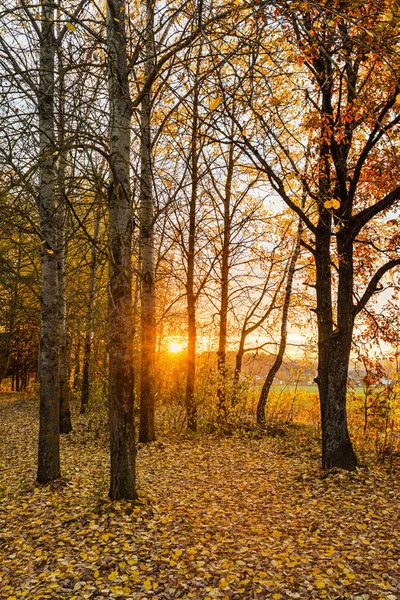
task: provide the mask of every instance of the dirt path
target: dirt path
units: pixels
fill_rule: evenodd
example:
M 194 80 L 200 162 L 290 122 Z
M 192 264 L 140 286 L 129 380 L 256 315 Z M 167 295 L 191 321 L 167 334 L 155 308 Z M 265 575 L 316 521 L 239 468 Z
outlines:
M 363 469 L 354 474 L 336 473 L 322 478 L 316 461 L 305 460 L 300 454 L 287 456 L 283 441 L 203 438 L 158 442 L 140 450 L 138 457 L 139 485 L 144 504 L 135 507 L 128 503 L 110 504 L 107 500 L 108 463 L 107 450 L 88 432 L 84 417 L 76 418 L 76 432 L 62 440 L 62 480 L 49 487 L 34 487 L 38 401 L 17 399 L 12 402 L 0 402 L 0 494 L 0 598 L 15 599 L 67 598 L 76 600 L 87 598 L 176 599 L 235 599 L 344 598 L 396 600 L 400 598 L 400 531 L 399 512 L 400 482 L 398 476 L 388 477 L 383 471 Z

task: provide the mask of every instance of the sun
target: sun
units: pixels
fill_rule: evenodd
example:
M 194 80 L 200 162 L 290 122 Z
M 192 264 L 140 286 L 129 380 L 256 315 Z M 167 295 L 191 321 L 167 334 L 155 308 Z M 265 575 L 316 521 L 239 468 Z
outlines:
M 178 353 L 182 351 L 183 349 L 183 344 L 180 343 L 175 341 L 171 341 L 169 344 L 169 352 L 172 353 Z

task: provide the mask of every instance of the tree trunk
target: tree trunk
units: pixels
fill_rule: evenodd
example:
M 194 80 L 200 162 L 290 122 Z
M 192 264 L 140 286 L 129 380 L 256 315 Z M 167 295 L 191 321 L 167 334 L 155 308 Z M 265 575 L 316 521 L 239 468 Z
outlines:
M 293 283 L 297 261 L 300 254 L 301 246 L 302 221 L 299 219 L 296 241 L 294 250 L 290 259 L 287 277 L 282 313 L 280 337 L 280 342 L 277 355 L 268 373 L 261 392 L 256 411 L 257 425 L 262 428 L 266 426 L 265 411 L 266 405 L 271 387 L 275 377 L 279 370 L 282 364 L 287 342 L 287 329 L 288 317 L 292 293 Z
M 218 418 L 221 422 L 225 420 L 227 415 L 226 396 L 225 390 L 226 380 L 226 354 L 227 332 L 228 301 L 229 297 L 229 270 L 231 227 L 231 206 L 232 186 L 234 163 L 234 146 L 231 142 L 229 149 L 226 181 L 225 188 L 223 212 L 224 218 L 223 241 L 221 263 L 221 300 L 219 314 L 220 318 L 219 329 L 219 343 L 217 355 L 218 363 L 218 373 L 217 406 Z
M 75 390 L 79 388 L 81 380 L 81 365 L 80 361 L 81 345 L 81 339 L 80 334 L 79 325 L 78 323 L 77 340 L 75 345 L 74 368 L 74 373 L 73 386 Z
M 5 376 L 6 378 L 9 369 L 12 350 L 13 337 L 17 318 L 17 312 L 19 292 L 19 283 L 21 264 L 22 245 L 21 232 L 19 235 L 18 252 L 14 278 L 15 278 L 12 293 L 8 325 L 8 329 L 6 341 L 5 356 L 4 363 L 1 368 L 0 375 L 0 386 Z
M 136 498 L 134 398 L 132 298 L 132 208 L 130 184 L 130 138 L 132 109 L 128 82 L 125 18 L 126 5 L 124 0 L 107 0 L 107 40 L 110 112 L 110 180 L 108 197 L 109 207 L 109 283 L 108 306 L 109 340 L 109 407 L 111 476 L 109 495 L 112 500 Z
M 58 305 L 59 347 L 59 396 L 60 418 L 60 433 L 67 434 L 72 431 L 71 416 L 69 402 L 68 365 L 67 348 L 67 306 L 66 283 L 66 262 L 67 248 L 66 233 L 67 211 L 65 182 L 66 174 L 66 151 L 64 147 L 65 127 L 65 98 L 64 71 L 61 48 L 58 54 L 58 150 L 58 195 L 57 218 L 58 223 L 57 258 Z
M 66 244 L 65 227 L 66 215 L 65 204 L 62 199 L 58 207 L 59 212 L 58 217 L 59 226 L 58 231 L 59 236 L 58 245 L 58 271 L 57 275 L 58 281 L 58 321 L 59 329 L 58 333 L 59 337 L 59 396 L 60 418 L 60 433 L 67 434 L 72 431 L 71 415 L 70 411 L 69 402 L 68 371 L 67 342 L 66 321 L 67 314 L 66 295 Z
M 93 238 L 93 244 L 91 254 L 89 281 L 89 291 L 86 318 L 84 354 L 81 399 L 81 406 L 80 413 L 85 414 L 88 410 L 90 390 L 90 364 L 93 336 L 93 314 L 95 295 L 96 269 L 97 265 L 97 249 L 96 245 L 98 241 L 101 213 L 99 199 L 95 198 L 98 202 L 95 220 Z
M 246 332 L 242 330 L 241 338 L 240 338 L 238 351 L 236 355 L 235 362 L 234 376 L 233 380 L 235 387 L 239 384 L 240 375 L 242 370 L 242 366 L 243 358 L 245 351 L 244 345 L 245 341 L 245 336 Z
M 326 234 L 317 234 L 316 255 L 316 265 L 317 275 L 316 279 L 319 353 L 317 382 L 319 388 L 322 428 L 322 467 L 326 469 L 334 467 L 352 470 L 357 466 L 357 459 L 353 450 L 348 431 L 346 406 L 348 370 L 354 321 L 354 311 L 352 295 L 353 283 L 352 249 L 350 241 L 340 239 L 348 233 L 338 234 L 339 273 L 337 327 L 332 329 L 332 306 L 327 300 L 331 283 L 329 245 Z
M 196 339 L 197 335 L 196 324 L 196 297 L 194 285 L 195 254 L 196 238 L 196 218 L 198 187 L 199 169 L 198 143 L 199 123 L 198 104 L 199 106 L 199 84 L 198 79 L 200 66 L 201 52 L 197 62 L 195 80 L 193 91 L 193 111 L 191 145 L 191 195 L 189 209 L 189 230 L 187 256 L 187 279 L 186 283 L 187 301 L 188 336 L 186 393 L 185 398 L 187 425 L 188 429 L 195 432 L 197 429 L 197 408 L 195 398 L 196 356 Z
M 155 440 L 155 424 L 154 420 L 155 404 L 155 370 L 156 342 L 156 300 L 155 275 L 154 222 L 154 207 L 152 177 L 151 111 L 151 88 L 143 97 L 141 107 L 141 169 L 140 192 L 140 220 L 141 274 L 142 339 L 141 358 L 140 405 L 140 417 L 139 442 L 146 443 Z M 146 0 L 146 9 L 144 75 L 145 80 L 153 69 L 154 59 L 154 42 L 153 38 L 154 12 L 154 3 L 150 0 Z
M 40 73 L 38 102 L 40 158 L 39 165 L 39 205 L 40 229 L 42 241 L 41 250 L 41 317 L 39 374 L 40 386 L 40 414 L 37 481 L 41 483 L 47 483 L 60 477 L 59 432 L 60 428 L 58 394 L 58 338 L 57 283 L 57 223 L 55 209 L 55 197 L 56 175 L 54 167 L 55 157 L 54 88 L 55 50 L 54 27 L 54 3 L 44 0 L 42 6 L 40 48 Z

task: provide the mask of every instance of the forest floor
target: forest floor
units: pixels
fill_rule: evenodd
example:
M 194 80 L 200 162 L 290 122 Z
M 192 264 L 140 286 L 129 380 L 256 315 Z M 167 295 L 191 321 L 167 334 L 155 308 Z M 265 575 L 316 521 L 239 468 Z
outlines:
M 202 437 L 166 438 L 140 449 L 138 455 L 138 481 L 141 503 L 120 502 L 112 504 L 107 500 L 108 460 L 106 444 L 88 428 L 87 417 L 75 416 L 75 431 L 62 439 L 62 479 L 46 487 L 35 486 L 38 401 L 4 394 L 0 400 L 0 598 L 9 600 L 130 598 L 137 600 L 166 599 L 274 599 L 342 598 L 398 600 L 400 596 L 400 473 L 395 470 L 391 473 L 372 463 L 350 474 L 338 471 L 325 474 L 320 471 L 318 457 L 284 438 L 265 437 L 261 439 Z

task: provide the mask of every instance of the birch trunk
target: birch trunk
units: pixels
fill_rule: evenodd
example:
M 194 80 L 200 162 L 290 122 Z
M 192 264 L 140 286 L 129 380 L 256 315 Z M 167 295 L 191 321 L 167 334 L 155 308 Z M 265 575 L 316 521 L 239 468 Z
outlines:
M 140 193 L 140 236 L 141 258 L 141 281 L 142 337 L 141 360 L 140 401 L 140 417 L 139 442 L 146 443 L 155 440 L 155 424 L 154 420 L 155 404 L 155 366 L 156 344 L 156 301 L 155 278 L 154 225 L 154 207 L 152 177 L 151 111 L 151 88 L 143 97 L 141 107 L 141 170 Z M 154 3 L 150 0 L 146 0 L 146 20 L 144 50 L 145 54 L 144 63 L 144 80 L 152 72 L 154 61 L 154 41 L 153 37 L 154 15 Z
M 42 484 L 60 478 L 59 433 L 60 425 L 58 395 L 58 338 L 57 283 L 57 223 L 55 207 L 56 184 L 55 161 L 54 84 L 55 54 L 54 23 L 54 3 L 44 0 L 42 4 L 41 29 L 39 60 L 40 64 L 40 74 L 38 96 L 39 136 L 40 151 L 39 170 L 39 212 L 42 243 L 41 248 L 41 320 L 39 364 L 40 398 L 40 413 L 37 481 Z
M 135 437 L 134 414 L 133 333 L 132 312 L 132 208 L 130 184 L 130 139 L 132 110 L 130 96 L 127 66 L 127 55 L 125 21 L 126 6 L 124 0 L 107 0 L 107 41 L 110 113 L 110 181 L 108 198 L 109 206 L 109 284 L 108 307 L 109 335 L 109 407 L 111 476 L 109 493 L 111 500 L 136 499 Z

